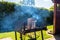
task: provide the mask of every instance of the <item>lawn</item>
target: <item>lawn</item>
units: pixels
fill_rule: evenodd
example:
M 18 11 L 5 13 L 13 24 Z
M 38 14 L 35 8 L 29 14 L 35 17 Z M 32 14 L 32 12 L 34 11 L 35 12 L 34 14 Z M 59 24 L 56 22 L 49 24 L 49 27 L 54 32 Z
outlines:
M 13 30 L 12 32 L 8 32 L 0 33 L 0 39 L 10 37 L 14 40 L 15 40 L 15 35 Z M 51 38 L 52 36 L 47 34 L 47 31 L 43 31 L 44 39 Z M 40 31 L 37 31 L 36 33 L 37 37 L 36 35 L 37 39 L 37 40 L 41 40 L 41 35 Z M 48 30 L 53 30 L 53 25 L 49 25 L 51 26 L 47 26 Z M 23 35 L 23 40 L 24 38 L 24 36 L 26 40 L 29 39 L 28 34 L 24 35 L 26 36 Z M 20 36 L 18 35 L 20 35 L 17 31 L 17 39 L 20 40 Z M 34 37 L 34 34 L 33 36 L 34 33 L 31 33 L 32 37 Z

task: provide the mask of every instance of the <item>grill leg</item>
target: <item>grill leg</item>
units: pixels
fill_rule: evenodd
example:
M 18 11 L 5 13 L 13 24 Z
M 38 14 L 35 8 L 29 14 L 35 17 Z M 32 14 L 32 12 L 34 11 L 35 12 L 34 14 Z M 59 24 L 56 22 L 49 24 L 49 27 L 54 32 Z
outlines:
M 22 40 L 22 33 L 20 33 L 20 36 L 21 40 Z
M 15 30 L 15 40 L 17 40 L 17 34 Z
M 36 32 L 34 32 L 35 38 L 35 40 L 36 40 Z
M 42 29 L 41 31 L 41 34 L 42 40 L 44 40 L 43 33 Z

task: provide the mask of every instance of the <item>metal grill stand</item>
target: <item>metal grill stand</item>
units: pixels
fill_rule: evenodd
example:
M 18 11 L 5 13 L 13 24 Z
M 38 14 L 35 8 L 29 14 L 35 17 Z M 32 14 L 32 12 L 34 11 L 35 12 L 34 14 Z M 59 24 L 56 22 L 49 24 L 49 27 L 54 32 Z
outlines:
M 43 30 L 46 30 L 47 27 L 39 28 L 41 27 L 35 27 L 35 23 L 36 21 L 30 18 L 28 19 L 28 23 L 27 28 L 25 24 L 23 24 L 24 28 L 23 27 L 20 33 L 20 36 L 21 40 L 24 40 L 22 38 L 22 34 L 25 35 L 27 33 L 34 32 L 35 38 L 36 39 L 29 39 L 32 40 L 37 40 L 36 37 L 36 31 L 41 31 L 41 34 L 42 40 L 44 40 L 43 34 Z M 17 40 L 17 36 L 15 31 L 15 34 L 16 38 L 15 36 L 16 40 Z
M 36 35 L 36 31 L 33 31 L 35 36 L 35 39 L 33 38 L 28 40 L 36 40 L 37 40 Z M 43 31 L 44 30 L 40 30 L 41 32 L 41 34 L 42 40 L 44 40 Z M 21 40 L 22 40 L 22 34 L 24 33 L 21 33 L 20 36 Z M 26 33 L 24 35 L 27 33 L 30 33 L 32 31 L 28 32 L 27 31 L 29 30 L 25 31 Z

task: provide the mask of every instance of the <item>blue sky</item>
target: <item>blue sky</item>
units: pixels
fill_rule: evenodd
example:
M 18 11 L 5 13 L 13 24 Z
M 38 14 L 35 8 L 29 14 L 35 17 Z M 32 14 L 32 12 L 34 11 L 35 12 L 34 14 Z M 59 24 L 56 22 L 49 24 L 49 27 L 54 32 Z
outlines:
M 53 5 L 52 1 L 50 0 L 35 0 L 35 6 L 38 7 L 43 7 L 48 9 L 49 8 Z M 19 0 L 4 0 L 6 1 L 18 3 L 21 1 Z

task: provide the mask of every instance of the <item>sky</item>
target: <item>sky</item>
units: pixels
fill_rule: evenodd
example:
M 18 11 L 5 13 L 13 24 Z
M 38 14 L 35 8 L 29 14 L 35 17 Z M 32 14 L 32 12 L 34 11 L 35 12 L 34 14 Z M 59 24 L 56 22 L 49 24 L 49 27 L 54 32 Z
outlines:
M 50 0 L 40 0 L 42 1 L 39 0 L 34 1 L 36 2 L 36 6 L 38 7 L 42 7 L 49 8 L 52 6 L 53 6 L 53 2 Z
M 35 0 L 35 6 L 38 7 L 43 7 L 49 9 L 52 5 L 53 7 L 53 4 L 51 0 Z M 3 0 L 5 1 L 14 2 L 19 4 L 21 0 Z

